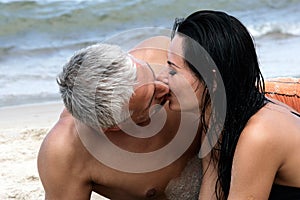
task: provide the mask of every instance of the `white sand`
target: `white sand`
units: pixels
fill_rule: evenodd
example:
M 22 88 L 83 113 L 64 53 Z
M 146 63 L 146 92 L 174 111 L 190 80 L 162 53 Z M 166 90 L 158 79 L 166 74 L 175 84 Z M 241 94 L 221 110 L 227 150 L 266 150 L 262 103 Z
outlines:
M 44 199 L 44 191 L 38 175 L 37 166 L 37 155 L 42 141 L 48 131 L 58 119 L 59 115 L 63 108 L 62 104 L 58 103 L 45 104 L 24 106 L 0 108 L 0 190 L 0 199 L 3 200 L 9 199 L 32 200 L 40 200 Z M 96 200 L 101 200 L 105 199 L 93 193 L 91 199 Z

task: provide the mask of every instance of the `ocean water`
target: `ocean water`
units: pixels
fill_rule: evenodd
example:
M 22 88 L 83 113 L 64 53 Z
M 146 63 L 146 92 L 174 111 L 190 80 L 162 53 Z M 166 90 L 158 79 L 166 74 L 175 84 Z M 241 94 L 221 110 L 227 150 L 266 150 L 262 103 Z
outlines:
M 26 1 L 0 0 L 0 107 L 25 104 L 40 103 L 52 101 L 61 101 L 55 79 L 57 75 L 61 70 L 63 65 L 75 51 L 88 45 L 106 40 L 112 36 L 128 30 L 149 27 L 154 27 L 167 29 L 171 28 L 175 17 L 184 17 L 197 10 L 204 9 L 212 9 L 225 11 L 241 20 L 246 26 L 254 37 L 263 75 L 267 78 L 282 76 L 300 77 L 300 0 L 217 0 L 211 1 L 207 0 L 189 1 L 161 0 L 157 1 L 145 0 L 132 0 L 124 1 L 118 0 L 78 1 L 54 1 L 46 0 Z M 144 31 L 142 35 L 124 34 L 117 39 L 119 44 L 135 44 L 144 36 L 152 36 L 154 32 Z

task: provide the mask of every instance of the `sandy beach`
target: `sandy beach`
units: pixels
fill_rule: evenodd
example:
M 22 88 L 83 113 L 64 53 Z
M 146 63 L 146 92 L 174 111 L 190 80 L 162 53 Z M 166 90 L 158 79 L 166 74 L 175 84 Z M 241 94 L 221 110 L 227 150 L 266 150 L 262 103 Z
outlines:
M 300 11 L 300 1 L 294 0 L 281 1 L 263 0 L 257 0 L 251 1 L 243 0 L 187 1 L 164 0 L 156 1 L 131 0 L 125 1 L 111 1 L 107 0 L 85 1 L 80 0 L 66 1 L 36 0 L 26 1 L 0 0 L 0 22 L 1 26 L 0 37 L 0 173 L 0 200 L 18 199 L 23 200 L 44 200 L 44 191 L 37 171 L 37 157 L 40 146 L 47 133 L 56 122 L 63 107 L 62 103 L 43 103 L 61 100 L 56 82 L 56 78 L 69 58 L 78 50 L 92 44 L 103 42 L 119 45 L 125 50 L 139 43 L 144 39 L 159 35 L 169 36 L 175 18 L 184 18 L 199 9 L 204 10 L 222 10 L 239 19 L 246 27 L 253 37 L 259 60 L 261 71 L 265 79 L 280 77 L 300 78 Z M 300 87 L 298 83 L 294 89 L 288 91 L 288 96 L 300 96 Z M 282 86 L 277 82 L 270 86 L 281 94 Z M 103 200 L 106 199 L 92 192 L 91 200 Z M 295 101 L 289 101 L 300 109 L 299 103 Z M 277 96 L 270 91 L 270 97 Z
M 6 107 L 0 108 L 0 167 L 1 171 L 0 186 L 0 199 L 3 200 L 9 199 L 32 200 L 40 200 L 44 199 L 44 191 L 38 175 L 37 166 L 37 155 L 42 141 L 49 130 L 54 124 L 56 122 L 63 107 L 62 103 L 47 103 L 43 104 L 11 107 Z M 102 200 L 105 199 L 96 194 L 92 194 L 92 200 Z

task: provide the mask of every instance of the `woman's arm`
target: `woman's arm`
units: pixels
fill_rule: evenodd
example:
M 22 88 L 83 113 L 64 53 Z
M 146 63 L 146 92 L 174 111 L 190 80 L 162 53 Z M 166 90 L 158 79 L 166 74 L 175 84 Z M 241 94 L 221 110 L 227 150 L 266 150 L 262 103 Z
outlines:
M 252 200 L 257 199 L 261 200 L 268 199 L 269 195 L 276 173 L 281 166 L 284 155 L 284 151 L 280 146 L 280 134 L 277 134 L 275 130 L 273 130 L 274 124 L 264 124 L 255 120 L 250 121 L 245 129 L 242 133 L 238 142 L 233 161 L 231 182 L 228 200 L 234 200 L 247 199 Z

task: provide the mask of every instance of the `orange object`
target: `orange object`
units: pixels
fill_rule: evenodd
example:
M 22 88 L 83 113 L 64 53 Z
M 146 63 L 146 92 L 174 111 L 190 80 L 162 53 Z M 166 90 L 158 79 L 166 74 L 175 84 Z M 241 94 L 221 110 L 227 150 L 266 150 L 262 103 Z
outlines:
M 294 109 L 298 112 L 300 113 L 300 78 L 273 78 L 275 79 L 270 79 L 266 81 L 265 82 L 265 88 L 266 96 L 280 101 L 286 104 Z

